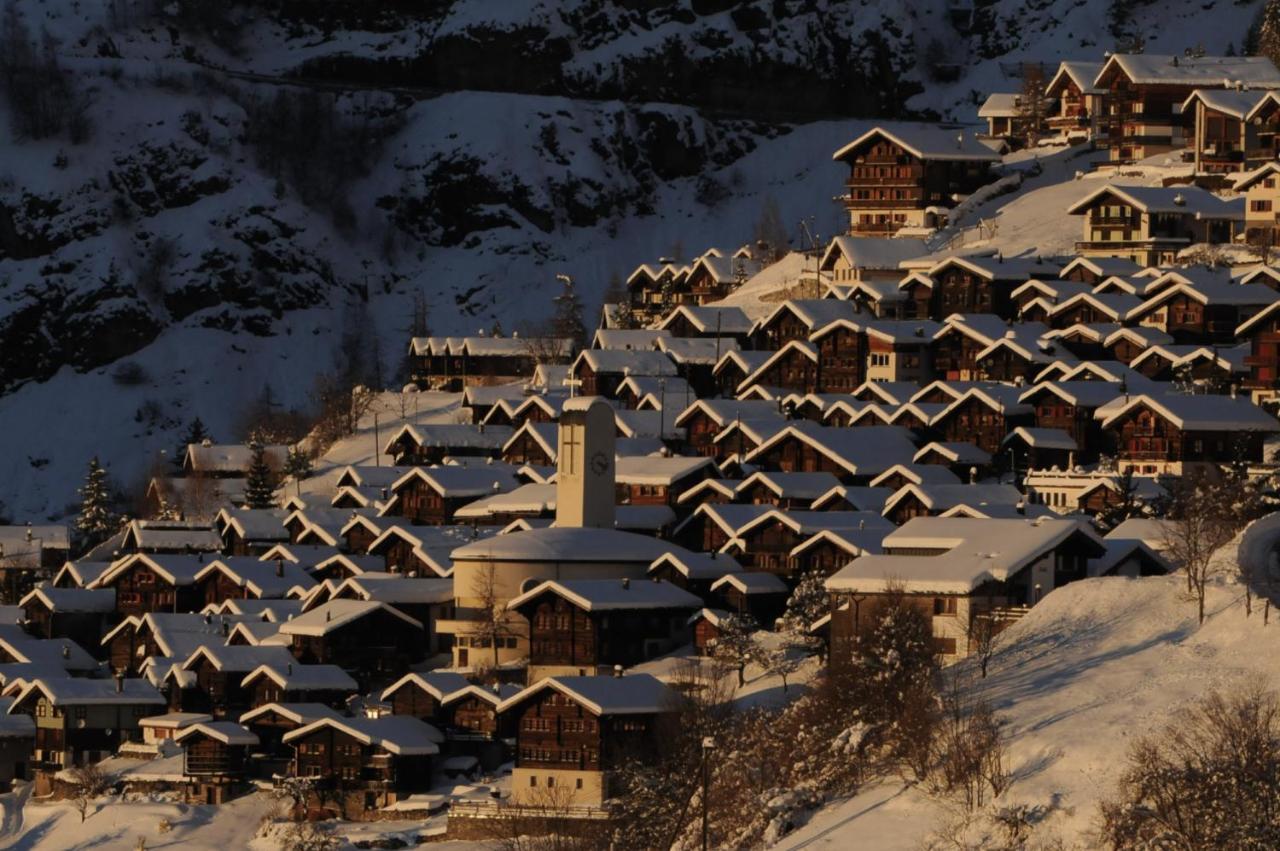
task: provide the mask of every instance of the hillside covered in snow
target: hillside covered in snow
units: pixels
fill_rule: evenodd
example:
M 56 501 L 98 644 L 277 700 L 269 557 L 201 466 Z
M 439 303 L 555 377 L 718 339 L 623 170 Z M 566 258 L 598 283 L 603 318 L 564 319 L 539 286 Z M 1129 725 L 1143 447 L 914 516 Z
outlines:
M 343 333 L 362 335 L 384 385 L 394 386 L 414 296 L 425 295 L 436 334 L 531 327 L 548 315 L 558 273 L 572 275 L 593 308 L 609 283 L 643 261 L 750 241 L 765 209 L 775 207 L 799 248 L 801 218 L 822 238 L 839 231 L 842 170 L 829 157 L 869 118 L 933 115 L 971 122 L 986 91 L 1016 89 L 1021 62 L 1098 57 L 1115 31 L 1172 53 L 1201 42 L 1211 52 L 1241 47 L 1260 3 L 1228 0 L 993 2 L 957 16 L 947 0 L 905 4 L 883 0 L 693 0 L 640 4 L 611 0 L 391 3 L 160 3 L 153 0 L 9 0 L 0 23 L 5 84 L 0 96 L 0 433 L 9 439 L 0 459 L 0 497 L 10 518 L 61 516 L 91 454 L 111 457 L 118 486 L 135 490 L 159 449 L 171 449 L 186 423 L 199 415 L 219 439 L 234 439 L 241 412 L 268 387 L 281 408 L 306 407 L 315 375 L 329 368 Z M 1066 178 L 1076 166 L 1066 162 L 1027 188 Z M 993 217 L 1011 197 L 993 199 L 980 216 Z M 1011 246 L 1043 245 L 1025 231 Z

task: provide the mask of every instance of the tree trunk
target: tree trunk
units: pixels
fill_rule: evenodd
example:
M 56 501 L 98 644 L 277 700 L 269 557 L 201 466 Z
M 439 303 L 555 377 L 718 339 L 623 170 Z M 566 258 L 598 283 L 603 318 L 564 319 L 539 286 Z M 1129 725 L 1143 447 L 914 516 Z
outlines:
M 738 668 L 738 681 L 739 689 L 745 685 L 745 663 L 739 663 Z
M 1205 604 L 1206 590 L 1204 586 L 1200 586 L 1198 590 L 1199 623 L 1202 626 L 1205 619 Z
M 1251 589 L 1247 576 L 1245 582 L 1245 602 L 1246 618 L 1251 617 L 1252 607 L 1252 596 Z
M 1269 622 L 1269 613 L 1271 605 L 1270 597 L 1266 597 L 1264 604 L 1264 628 Z

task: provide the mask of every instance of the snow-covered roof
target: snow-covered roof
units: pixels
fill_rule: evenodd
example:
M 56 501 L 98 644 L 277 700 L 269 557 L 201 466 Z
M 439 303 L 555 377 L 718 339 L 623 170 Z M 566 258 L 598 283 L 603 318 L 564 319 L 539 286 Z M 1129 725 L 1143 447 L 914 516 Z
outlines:
M 694 305 L 681 304 L 671 311 L 663 318 L 658 327 L 665 330 L 679 318 L 684 318 L 698 333 L 711 334 L 718 332 L 726 337 L 749 333 L 753 325 L 752 321 L 740 307 L 732 306 Z
M 693 417 L 701 413 L 721 427 L 728 425 L 737 419 L 748 420 L 775 419 L 781 421 L 783 417 L 775 403 L 759 400 L 710 399 L 697 399 L 675 417 L 674 424 L 678 427 L 685 427 Z
M 412 577 L 401 574 L 373 573 L 347 578 L 333 592 L 333 599 L 359 599 L 380 601 L 394 605 L 398 603 L 429 604 L 442 603 L 453 599 L 453 579 L 430 577 Z
M 935 453 L 947 459 L 950 463 L 982 465 L 990 463 L 991 455 L 973 443 L 963 442 L 940 442 L 936 441 L 923 446 L 913 457 L 913 462 L 919 462 L 924 458 Z
M 648 456 L 636 457 L 617 457 L 615 471 L 615 479 L 618 484 L 639 485 L 664 485 L 669 486 L 687 477 L 707 471 L 713 474 L 716 472 L 713 459 L 705 456 L 682 456 L 656 457 Z
M 460 673 L 444 671 L 434 671 L 425 673 L 412 672 L 403 676 L 382 691 L 380 696 L 381 700 L 389 700 L 403 687 L 412 684 L 441 701 L 447 696 L 470 685 L 470 681 Z
M 1002 446 L 1016 440 L 1032 448 L 1043 449 L 1075 451 L 1079 448 L 1073 438 L 1064 429 L 1020 426 L 1005 436 L 1002 442 Z
M 39 692 L 53 705 L 57 707 L 99 705 L 129 705 L 144 704 L 163 705 L 167 702 L 164 696 L 147 681 L 137 678 L 110 678 L 94 679 L 79 677 L 46 677 L 35 679 L 26 684 L 9 710 L 10 713 L 33 692 Z
M 665 354 L 659 351 L 615 350 L 588 349 L 582 351 L 574 362 L 571 370 L 576 373 L 579 364 L 584 364 L 596 374 L 624 374 L 662 376 L 673 376 L 677 374 L 676 364 Z
M 459 520 L 505 514 L 544 514 L 555 510 L 557 489 L 555 483 L 549 484 L 528 484 L 518 487 L 511 491 L 476 500 L 468 503 L 457 510 L 454 515 Z
M 268 714 L 277 714 L 292 721 L 296 724 L 304 725 L 323 718 L 339 718 L 343 717 L 338 711 L 326 705 L 318 703 L 300 702 L 282 703 L 272 702 L 255 708 L 242 714 L 238 720 L 243 724 L 252 722 Z
M 383 610 L 413 626 L 422 628 L 422 623 L 393 607 L 382 602 L 345 599 L 332 600 L 317 608 L 292 619 L 281 625 L 280 630 L 283 634 L 292 635 L 323 636 L 373 612 Z
M 498 712 L 505 712 L 550 688 L 569 697 L 598 716 L 638 714 L 653 714 L 674 711 L 677 696 L 663 682 L 648 674 L 630 674 L 625 676 L 562 676 L 545 678 L 503 701 L 498 707 Z
M 1105 278 L 1115 276 L 1129 276 L 1141 271 L 1142 267 L 1134 261 L 1126 257 L 1099 257 L 1077 256 L 1061 268 L 1060 276 L 1064 278 L 1078 267 L 1086 269 L 1094 274 Z
M 293 657 L 289 650 L 281 646 L 251 646 L 216 644 L 211 642 L 197 648 L 181 665 L 182 670 L 192 670 L 201 659 L 207 660 L 219 672 L 250 672 L 261 666 L 278 665 L 282 668 L 293 663 Z
M 1244 199 L 1224 199 L 1197 186 L 1178 186 L 1162 187 L 1122 185 L 1108 183 L 1098 188 L 1070 206 L 1066 212 L 1071 215 L 1084 215 L 1098 199 L 1110 195 L 1146 213 L 1181 214 L 1191 215 L 1198 219 L 1244 220 Z
M 980 506 L 997 504 L 1006 505 L 1015 505 L 1023 499 L 1021 493 L 1012 485 L 997 483 L 908 483 L 895 492 L 886 502 L 882 513 L 888 515 L 902 500 L 913 497 L 932 512 L 939 513 L 959 505 Z
M 1139 407 L 1148 408 L 1184 431 L 1264 432 L 1269 433 L 1280 432 L 1280 421 L 1246 398 L 1236 398 L 1220 395 L 1157 395 L 1140 394 L 1131 397 L 1126 404 L 1096 412 L 1095 416 L 1102 420 L 1103 427 L 1108 427 Z
M 908 238 L 891 238 L 861 237 L 840 235 L 833 238 L 825 250 L 820 263 L 820 269 L 832 269 L 837 256 L 842 257 L 851 268 L 887 271 L 897 270 L 902 261 L 929 253 L 924 239 Z
M 1118 383 L 1106 381 L 1049 381 L 1037 384 L 1023 391 L 1020 397 L 1021 401 L 1031 403 L 1039 396 L 1050 394 L 1078 407 L 1097 408 L 1110 402 L 1122 394 Z
M 66 613 L 98 613 L 115 611 L 115 594 L 114 589 L 57 588 L 49 585 L 39 585 L 19 601 L 19 605 L 24 607 L 37 600 L 51 612 Z
M 711 591 L 718 591 L 728 585 L 744 595 L 767 594 L 789 594 L 789 589 L 785 582 L 774 574 L 762 572 L 742 572 L 738 573 L 727 574 L 714 582 L 711 586 Z
M 695 580 L 715 580 L 730 572 L 741 572 L 743 568 L 737 560 L 727 557 L 718 557 L 717 553 L 686 552 L 681 554 L 667 553 L 654 560 L 647 571 L 651 574 L 665 566 L 669 566 L 687 578 Z
M 422 481 L 432 490 L 446 498 L 478 497 L 512 490 L 519 485 L 515 476 L 504 469 L 493 469 L 487 466 L 474 467 L 452 466 L 436 466 L 432 467 L 414 467 L 392 485 L 392 490 L 397 493 L 413 480 Z
M 173 736 L 174 741 L 180 743 L 187 739 L 197 736 L 205 736 L 228 746 L 253 746 L 259 744 L 259 739 L 257 735 L 234 722 L 224 720 L 195 723 L 182 729 Z
M 367 745 L 378 747 L 398 756 L 439 754 L 444 737 L 436 728 L 415 717 L 406 715 L 387 715 L 375 718 L 362 717 L 352 718 L 321 718 L 285 734 L 282 741 L 289 744 L 326 727 L 341 731 Z
M 992 118 L 1016 118 L 1022 115 L 1021 102 L 1021 94 L 1014 92 L 991 92 L 978 110 L 978 117 L 983 119 Z
M 224 556 L 211 562 L 196 574 L 195 581 L 202 581 L 217 571 L 260 598 L 282 598 L 294 587 L 310 588 L 316 583 L 308 570 L 300 565 L 280 559 L 266 563 L 256 557 L 242 556 Z
M 1201 103 L 1208 109 L 1243 120 L 1266 98 L 1268 93 L 1263 91 L 1242 89 L 1205 88 L 1194 90 L 1184 101 L 1181 106 L 1182 114 L 1191 115 L 1197 101 Z
M 1106 548 L 1087 526 L 1074 520 L 1039 517 L 1032 519 L 993 519 L 918 517 L 912 519 L 884 539 L 884 549 L 946 549 L 941 555 L 866 555 L 851 562 L 827 580 L 826 586 L 829 591 L 872 593 L 883 592 L 890 581 L 900 582 L 906 591 L 913 593 L 967 594 L 986 581 L 1005 581 L 1072 536 L 1079 536 L 1097 556 Z
M 140 564 L 149 568 L 174 586 L 186 586 L 194 584 L 197 575 L 209 565 L 211 559 L 202 553 L 194 554 L 160 554 L 136 553 L 125 556 L 113 563 L 112 567 L 99 576 L 90 587 L 95 588 L 105 588 L 111 586 L 121 575 Z
M 963 127 L 956 125 L 933 124 L 909 122 L 891 122 L 878 124 L 832 154 L 832 160 L 842 160 L 867 141 L 877 136 L 885 137 L 919 158 L 931 160 L 999 162 L 1000 157 Z
M 1100 62 L 1078 61 L 1061 61 L 1057 71 L 1046 87 L 1046 94 L 1051 95 L 1069 80 L 1079 89 L 1082 94 L 1096 94 L 1104 91 L 1095 86 L 1094 82 L 1102 70 L 1104 64 Z
M 1210 56 L 1190 57 L 1183 55 L 1139 54 L 1116 53 L 1111 55 L 1094 81 L 1095 86 L 1102 86 L 1102 80 L 1111 68 L 1116 68 L 1136 85 L 1184 85 L 1231 88 L 1237 83 L 1264 88 L 1280 88 L 1280 71 L 1268 58 L 1256 56 Z
M 658 350 L 668 356 L 678 365 L 714 366 L 725 351 L 739 348 L 738 340 L 709 337 L 674 337 L 658 341 Z M 669 387 L 667 393 L 673 393 Z
M 667 552 L 686 552 L 682 547 L 649 536 L 609 529 L 552 527 L 500 535 L 466 544 L 453 550 L 453 561 L 508 561 L 523 562 L 562 561 L 641 563 L 647 565 Z
M 332 664 L 301 664 L 294 662 L 283 664 L 263 664 L 252 669 L 242 678 L 241 687 L 248 687 L 257 680 L 264 677 L 271 680 L 283 689 L 291 691 L 334 691 L 357 692 L 358 686 L 354 679 L 339 666 Z
M 851 429 L 829 427 L 806 421 L 797 421 L 791 423 L 762 443 L 748 455 L 746 460 L 750 462 L 766 453 L 779 442 L 792 437 L 811 446 L 853 475 L 876 475 L 894 464 L 909 460 L 916 450 L 910 430 L 896 426 L 875 426 Z
M 584 611 L 691 609 L 698 608 L 702 602 L 700 598 L 668 582 L 656 581 L 632 581 L 628 579 L 582 579 L 578 580 L 547 580 L 509 601 L 506 608 L 514 610 L 546 593 L 551 593 L 564 598 Z

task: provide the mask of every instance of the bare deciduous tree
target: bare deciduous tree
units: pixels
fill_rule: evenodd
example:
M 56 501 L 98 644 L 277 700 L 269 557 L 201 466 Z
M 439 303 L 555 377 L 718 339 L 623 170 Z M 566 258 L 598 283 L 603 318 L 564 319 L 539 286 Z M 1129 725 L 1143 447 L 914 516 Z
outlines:
M 1204 622 L 1207 587 L 1218 568 L 1214 557 L 1218 550 L 1231 540 L 1237 530 L 1237 519 L 1221 501 L 1225 496 L 1220 486 L 1203 473 L 1192 473 L 1182 477 L 1174 489 L 1168 515 L 1164 522 L 1164 542 L 1167 555 L 1184 570 L 1188 592 L 1198 601 L 1199 623 Z
M 83 823 L 87 818 L 89 811 L 97 799 L 109 791 L 111 784 L 110 778 L 96 765 L 84 765 L 71 770 L 70 775 L 71 789 L 70 798 Z
M 505 601 L 498 592 L 496 567 L 488 564 L 474 579 L 471 591 L 475 601 L 474 609 L 475 615 L 474 625 L 472 634 L 492 648 L 493 654 L 492 664 L 495 669 L 499 666 L 499 646 L 505 639 L 516 635 L 515 629 L 509 620 Z

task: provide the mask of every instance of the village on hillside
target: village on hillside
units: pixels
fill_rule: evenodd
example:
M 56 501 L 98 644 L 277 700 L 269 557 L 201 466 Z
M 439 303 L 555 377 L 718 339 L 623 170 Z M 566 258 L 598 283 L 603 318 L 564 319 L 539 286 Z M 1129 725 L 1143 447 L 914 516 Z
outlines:
M 1268 58 L 1179 54 L 1119 53 L 1023 70 L 1018 91 L 985 93 L 980 127 L 903 121 L 876 123 L 830 154 L 848 173 L 831 191 L 847 214 L 845 233 L 801 249 L 763 239 L 637 266 L 593 317 L 569 276 L 539 331 L 435 337 L 425 303 L 399 341 L 411 383 L 395 390 L 337 379 L 304 437 L 267 403 L 234 443 L 191 420 L 180 447 L 156 460 L 142 498 L 123 508 L 102 457 L 91 462 L 73 518 L 0 526 L 0 842 L 112 819 L 111 847 L 163 847 L 177 824 L 157 802 L 225 810 L 243 829 L 224 843 L 311 850 L 443 842 L 457 848 L 761 848 L 806 836 L 790 848 L 1277 847 L 1274 815 L 1192 828 L 1164 818 L 1173 803 L 1145 785 L 1128 746 L 1169 720 L 1135 705 L 1133 729 L 1093 731 L 1113 752 L 1096 790 L 1104 804 L 1013 805 L 1045 757 L 1018 749 L 1016 675 L 1056 653 L 1026 636 L 1072 636 L 1068 605 L 1107 598 L 1113 623 L 1163 608 L 1184 612 L 1189 631 L 1236 605 L 1262 630 L 1280 574 L 1280 532 L 1265 519 L 1280 503 L 1280 74 Z M 938 803 L 914 828 L 824 819 L 824 807 L 888 789 Z M 996 234 L 1044 225 L 1078 233 L 1070 252 L 1004 251 Z M 1056 199 L 1020 222 L 999 208 L 1034 191 Z M 1067 817 L 1091 825 L 1057 846 L 1035 838 Z M 1224 781 L 1222 793 L 1199 792 L 1225 812 L 1250 797 Z M 1227 693 L 1213 718 L 1252 716 Z M 1151 739 L 1146 763 L 1168 755 Z

